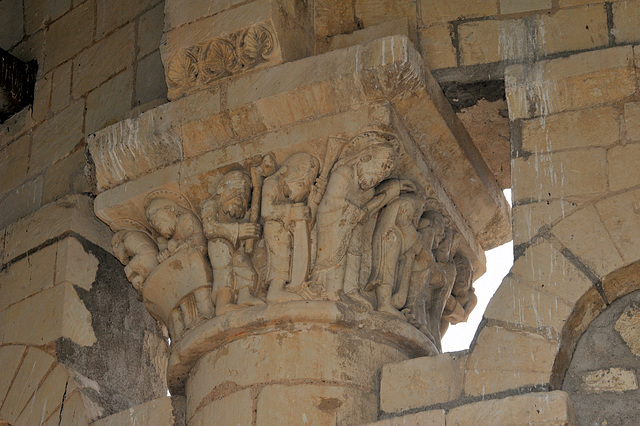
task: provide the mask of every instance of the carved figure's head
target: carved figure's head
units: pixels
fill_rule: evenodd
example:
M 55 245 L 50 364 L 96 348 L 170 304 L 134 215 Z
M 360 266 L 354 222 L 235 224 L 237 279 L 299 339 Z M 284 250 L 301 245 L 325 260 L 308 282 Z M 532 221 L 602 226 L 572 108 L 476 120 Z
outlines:
M 243 218 L 247 211 L 251 197 L 252 185 L 249 174 L 241 170 L 234 170 L 225 174 L 218 185 L 217 192 L 220 198 L 221 208 L 224 213 L 234 218 L 239 219 Z
M 396 151 L 391 144 L 385 143 L 379 143 L 363 149 L 359 154 L 355 167 L 359 187 L 363 190 L 368 190 L 376 186 L 385 179 L 388 178 L 395 168 L 397 159 Z
M 130 261 L 130 257 L 126 250 L 124 240 L 126 236 L 129 231 L 125 230 L 120 230 L 114 234 L 111 241 L 113 253 L 120 262 L 125 265 Z
M 295 203 L 303 202 L 309 194 L 320 169 L 320 162 L 315 156 L 302 152 L 293 154 L 284 161 L 279 171 L 283 184 L 284 195 L 290 200 Z
M 178 216 L 181 210 L 178 204 L 173 200 L 166 198 L 156 198 L 151 200 L 146 209 L 146 216 L 149 223 L 163 238 L 170 239 L 173 235 L 177 226 Z
M 424 199 L 417 194 L 412 193 L 410 194 L 402 194 L 398 200 L 399 204 L 396 219 L 396 224 L 400 227 L 404 227 L 412 225 L 417 228 L 419 218 L 423 211 Z
M 456 268 L 456 276 L 452 292 L 455 297 L 460 298 L 466 296 L 468 292 L 472 289 L 473 273 L 473 266 L 467 257 L 459 255 L 455 255 L 453 260 Z
M 429 210 L 423 214 L 419 226 L 419 230 L 423 237 L 424 242 L 432 241 L 431 251 L 437 249 L 438 247 L 445 238 L 446 225 L 444 216 L 439 212 L 435 210 Z

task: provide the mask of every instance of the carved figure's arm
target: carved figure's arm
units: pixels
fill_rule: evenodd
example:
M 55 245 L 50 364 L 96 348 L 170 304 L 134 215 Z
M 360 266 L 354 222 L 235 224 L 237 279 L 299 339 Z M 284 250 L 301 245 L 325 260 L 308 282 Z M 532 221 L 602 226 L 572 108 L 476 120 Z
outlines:
M 379 184 L 376 190 L 376 194 L 363 208 L 369 215 L 373 214 L 389 203 L 393 201 L 399 197 L 401 190 L 401 182 L 397 179 L 389 179 Z
M 280 220 L 284 221 L 289 218 L 292 204 L 278 200 L 278 191 L 276 185 L 279 183 L 275 177 L 273 178 L 268 178 L 264 181 L 261 208 L 261 215 L 266 220 Z

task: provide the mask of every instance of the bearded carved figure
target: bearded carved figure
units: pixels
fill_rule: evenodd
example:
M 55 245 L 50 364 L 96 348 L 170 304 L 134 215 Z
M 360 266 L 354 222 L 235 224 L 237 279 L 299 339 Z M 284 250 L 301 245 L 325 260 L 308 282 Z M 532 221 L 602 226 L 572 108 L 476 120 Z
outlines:
M 314 271 L 311 278 L 324 291 L 324 297 L 330 300 L 337 300 L 341 291 L 359 303 L 370 304 L 361 294 L 359 282 L 362 256 L 363 232 L 366 222 L 385 205 L 398 198 L 401 192 L 414 191 L 416 186 L 410 181 L 395 179 L 384 180 L 388 178 L 395 168 L 397 160 L 397 141 L 393 135 L 375 131 L 370 131 L 356 136 L 347 143 L 340 158 L 333 167 L 327 183 L 326 193 L 319 204 L 317 214 L 317 254 Z
M 225 174 L 218 184 L 213 196 L 202 204 L 202 213 L 204 233 L 208 240 L 208 252 L 213 272 L 213 288 L 211 297 L 215 302 L 217 316 L 242 307 L 259 305 L 265 303 L 253 295 L 256 289 L 258 276 L 246 251 L 245 240 L 261 238 L 261 224 L 251 222 L 249 206 L 252 196 L 252 184 L 250 175 L 243 170 L 234 170 Z
M 317 198 L 317 187 L 313 186 L 320 169 L 320 164 L 317 158 L 307 153 L 297 153 L 288 157 L 277 172 L 264 181 L 261 213 L 264 220 L 264 235 L 268 256 L 267 282 L 269 286 L 267 297 L 267 302 L 278 302 L 303 299 L 295 292 L 303 279 L 294 280 L 292 276 L 294 256 L 299 258 L 294 268 L 301 270 L 308 269 L 310 248 L 309 233 L 311 218 L 311 209 L 308 202 Z M 294 252 L 294 240 L 296 246 L 301 253 Z

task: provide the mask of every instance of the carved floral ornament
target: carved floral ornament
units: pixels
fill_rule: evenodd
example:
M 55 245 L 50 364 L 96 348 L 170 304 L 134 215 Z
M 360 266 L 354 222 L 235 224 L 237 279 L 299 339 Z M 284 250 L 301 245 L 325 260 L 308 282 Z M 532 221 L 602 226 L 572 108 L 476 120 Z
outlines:
M 211 318 L 254 306 L 300 300 L 329 300 L 346 302 L 359 309 L 374 310 L 411 323 L 437 345 L 448 324 L 465 321 L 475 304 L 472 263 L 457 250 L 460 241 L 447 218 L 438 209 L 437 200 L 426 197 L 424 189 L 410 180 L 389 177 L 397 166 L 399 147 L 396 135 L 369 130 L 350 139 L 329 138 L 323 161 L 306 152 L 295 152 L 278 165 L 272 155 L 265 155 L 258 165 L 230 170 L 210 190 L 211 196 L 202 203 L 199 215 L 184 195 L 168 190 L 156 190 L 147 195 L 144 205 L 146 224 L 125 219 L 117 224 L 120 229 L 113 237 L 114 252 L 125 266 L 125 272 L 152 314 L 167 325 L 172 339 L 179 340 L 186 331 Z
M 200 84 L 207 84 L 233 74 L 251 69 L 259 64 L 271 60 L 276 50 L 276 39 L 271 28 L 265 25 L 258 24 L 223 37 L 217 37 L 213 39 L 182 50 L 175 54 L 169 63 L 167 75 L 168 83 L 171 89 L 182 91 Z

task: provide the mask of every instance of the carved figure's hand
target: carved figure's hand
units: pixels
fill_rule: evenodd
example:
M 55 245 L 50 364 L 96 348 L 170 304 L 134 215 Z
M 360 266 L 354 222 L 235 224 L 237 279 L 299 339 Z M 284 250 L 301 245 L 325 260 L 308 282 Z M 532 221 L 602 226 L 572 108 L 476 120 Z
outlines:
M 291 206 L 290 217 L 292 221 L 300 221 L 298 220 L 310 221 L 310 216 L 311 216 L 309 207 L 304 204 L 300 203 L 296 203 Z
M 171 252 L 167 249 L 159 253 L 157 257 L 158 258 L 158 262 L 161 263 L 167 259 L 171 256 Z
M 241 240 L 248 239 L 256 239 L 260 238 L 261 234 L 261 225 L 257 223 L 239 223 L 238 235 Z
M 316 181 L 315 184 L 318 189 L 318 190 L 322 195 L 326 190 L 326 188 L 328 183 L 328 179 L 322 176 L 319 176 Z
M 356 223 L 364 223 L 368 221 L 370 216 L 368 211 L 364 209 L 359 209 L 357 218 L 356 219 Z
M 400 191 L 403 192 L 416 192 L 417 188 L 415 183 L 409 180 L 402 179 L 401 181 L 400 179 L 400 186 L 401 184 Z
M 308 205 L 311 206 L 317 206 L 320 204 L 322 196 L 323 196 L 323 192 L 318 189 L 318 187 L 313 187 L 308 197 Z

